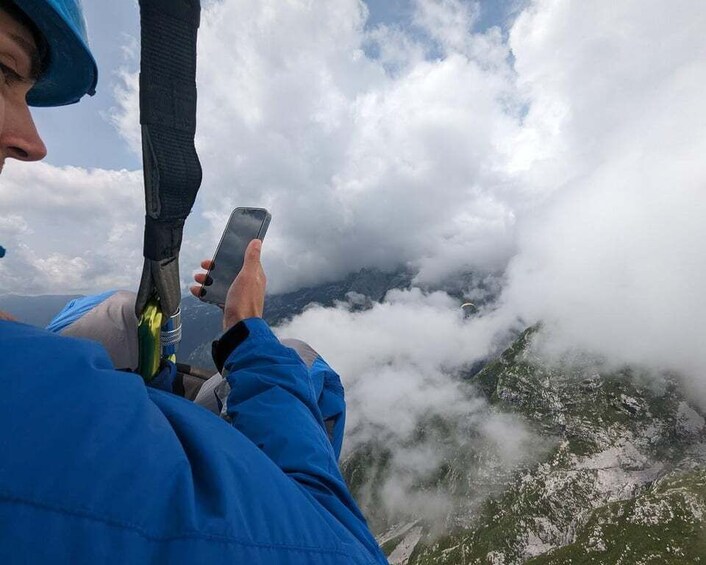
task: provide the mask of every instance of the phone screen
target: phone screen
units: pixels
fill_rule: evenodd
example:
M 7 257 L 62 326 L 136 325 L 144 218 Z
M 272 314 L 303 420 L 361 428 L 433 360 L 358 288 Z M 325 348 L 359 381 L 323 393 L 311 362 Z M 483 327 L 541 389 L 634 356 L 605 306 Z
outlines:
M 254 239 L 264 239 L 271 217 L 267 210 L 260 208 L 236 208 L 232 213 L 224 231 L 213 259 L 213 264 L 208 274 L 212 282 L 208 285 L 202 285 L 201 292 L 201 300 L 218 305 L 224 305 L 228 290 L 233 281 L 242 268 L 244 260 L 245 251 L 250 241 Z

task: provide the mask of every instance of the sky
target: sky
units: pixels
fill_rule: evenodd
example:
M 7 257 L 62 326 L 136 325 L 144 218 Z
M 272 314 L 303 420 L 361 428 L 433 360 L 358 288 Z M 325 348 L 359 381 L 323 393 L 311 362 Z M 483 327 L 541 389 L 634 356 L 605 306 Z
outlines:
M 443 42 L 429 26 L 455 25 L 464 33 L 474 30 L 496 33 L 515 8 L 515 3 L 438 3 L 433 9 L 408 2 L 335 2 L 325 11 L 315 3 L 291 3 L 281 9 L 282 21 L 266 20 L 269 6 L 230 1 L 223 3 L 205 2 L 199 52 L 199 143 L 205 174 L 200 196 L 188 224 L 182 258 L 185 284 L 200 259 L 211 255 L 229 208 L 239 205 L 270 206 L 276 216 L 268 238 L 271 290 L 280 291 L 339 277 L 365 266 L 394 268 L 417 259 L 415 247 L 422 244 L 428 257 L 435 252 L 422 231 L 411 241 L 406 230 L 388 230 L 390 216 L 411 215 L 408 221 L 426 222 L 415 205 L 411 211 L 405 201 L 414 191 L 427 193 L 436 171 L 417 179 L 393 160 L 416 160 L 415 152 L 426 153 L 436 141 L 419 131 L 419 145 L 386 162 L 364 153 L 389 140 L 372 138 L 377 112 L 385 112 L 388 125 L 394 125 L 397 97 L 404 104 L 413 100 L 414 90 L 437 79 L 409 74 L 415 66 L 437 75 L 445 65 L 433 65 L 445 57 Z M 4 246 L 12 251 L 0 270 L 0 292 L 48 293 L 91 292 L 108 286 L 133 287 L 139 274 L 142 213 L 136 82 L 139 55 L 137 2 L 96 1 L 85 6 L 89 35 L 101 73 L 97 96 L 61 109 L 35 109 L 35 119 L 50 152 L 41 166 L 10 165 L 8 176 L 23 184 L 36 177 L 64 179 L 72 186 L 57 192 L 53 184 L 35 183 L 31 192 L 6 182 L 3 194 L 6 207 Z M 319 31 L 290 47 L 278 36 L 283 26 L 302 31 L 309 25 Z M 442 139 L 445 124 L 434 125 L 432 115 L 409 125 Z M 446 111 L 459 111 L 472 84 L 445 101 Z M 386 175 L 391 175 L 389 188 L 379 202 L 367 202 Z M 446 237 L 442 209 L 437 209 L 433 237 Z M 503 221 L 504 211 L 487 209 L 490 217 L 479 220 L 487 225 Z M 322 255 L 314 238 L 328 239 L 331 231 L 338 233 Z M 466 179 L 458 177 L 447 191 L 466 190 Z M 313 218 L 310 210 L 325 200 L 327 210 Z M 239 29 L 240 48 L 232 50 L 232 30 Z M 377 251 L 368 249 L 375 238 L 389 239 Z M 411 132 L 400 126 L 388 134 L 406 136 Z M 267 111 L 264 123 L 254 124 L 259 111 Z M 340 32 L 347 43 L 338 45 L 332 32 Z M 454 81 L 450 67 L 442 79 Z M 498 247 L 508 246 L 507 239 L 501 236 Z M 85 241 L 95 241 L 98 245 L 86 248 Z M 444 22 L 448 14 L 459 21 Z M 316 21 L 320 11 L 327 21 Z
M 584 351 L 612 366 L 630 365 L 656 371 L 678 371 L 706 407 L 706 307 L 701 295 L 706 285 L 706 168 L 702 165 L 706 149 L 706 13 L 700 0 L 537 0 L 500 2 L 460 0 L 291 0 L 229 0 L 204 2 L 198 52 L 198 149 L 204 169 L 204 182 L 186 229 L 180 264 L 185 285 L 202 258 L 211 256 L 230 210 L 236 206 L 265 206 L 274 216 L 262 251 L 270 291 L 279 292 L 340 278 L 364 267 L 412 269 L 418 288 L 396 292 L 367 312 L 356 312 L 347 304 L 309 310 L 279 330 L 308 340 L 340 369 L 360 416 L 393 432 L 400 424 L 392 418 L 375 419 L 388 406 L 417 407 L 416 415 L 441 408 L 456 395 L 455 373 L 492 351 L 505 331 L 544 322 L 540 347 L 547 358 L 565 359 Z M 0 242 L 9 252 L 0 262 L 0 291 L 27 294 L 93 292 L 113 287 L 135 289 L 140 275 L 143 204 L 137 107 L 137 8 L 134 2 L 86 1 L 88 27 L 101 72 L 98 95 L 71 108 L 38 110 L 35 117 L 50 151 L 44 164 L 8 162 L 0 182 Z M 421 290 L 470 271 L 495 278 L 503 288 L 498 302 L 468 319 L 450 296 Z M 476 399 L 457 408 L 457 413 L 482 421 L 485 408 Z M 494 427 L 498 447 L 516 437 L 521 425 Z
M 49 149 L 49 154 L 46 161 L 55 165 L 71 165 L 91 168 L 96 167 L 117 169 L 124 168 L 133 169 L 141 167 L 140 156 L 129 149 L 117 133 L 110 119 L 111 111 L 115 106 L 113 89 L 122 72 L 137 70 L 139 63 L 139 9 L 136 0 L 117 2 L 106 0 L 94 0 L 83 5 L 89 30 L 92 50 L 98 63 L 101 75 L 101 84 L 96 96 L 84 99 L 81 104 L 65 107 L 59 113 L 54 109 L 39 108 L 35 110 L 35 119 Z M 365 3 L 370 13 L 365 24 L 370 28 L 380 25 L 395 25 L 408 26 L 412 18 L 413 8 L 409 0 L 376 0 Z M 512 11 L 513 4 L 504 0 L 482 3 L 477 25 L 480 29 L 502 24 Z M 83 144 L 77 141 L 77 131 L 90 135 L 91 144 Z

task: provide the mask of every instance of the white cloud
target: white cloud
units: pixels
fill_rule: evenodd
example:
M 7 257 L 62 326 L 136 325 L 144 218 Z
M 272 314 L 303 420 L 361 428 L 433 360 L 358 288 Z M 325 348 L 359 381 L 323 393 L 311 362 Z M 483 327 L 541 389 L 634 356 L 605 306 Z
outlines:
M 706 311 L 700 292 L 706 282 L 706 263 L 701 256 L 706 235 L 706 172 L 701 163 L 706 150 L 706 112 L 699 89 L 706 80 L 706 40 L 701 30 L 706 29 L 706 17 L 698 2 L 680 2 L 668 5 L 658 2 L 595 3 L 538 1 L 518 19 L 510 38 L 521 83 L 531 103 L 518 151 L 526 156 L 535 153 L 519 175 L 553 196 L 520 222 L 517 233 L 518 251 L 508 272 L 510 283 L 505 293 L 506 308 L 532 320 L 544 319 L 551 334 L 550 349 L 582 348 L 608 357 L 612 362 L 642 364 L 655 368 L 680 370 L 702 381 L 706 367 L 706 335 L 701 328 Z
M 211 222 L 207 238 L 190 237 L 183 264 L 197 264 L 199 259 L 210 254 L 230 208 L 236 205 L 265 205 L 275 215 L 265 249 L 271 290 L 278 291 L 337 277 L 366 266 L 392 268 L 409 263 L 420 266 L 424 280 L 439 278 L 474 265 L 489 269 L 501 268 L 512 250 L 512 209 L 490 195 L 493 185 L 502 184 L 495 147 L 517 132 L 517 115 L 507 112 L 513 88 L 511 69 L 505 61 L 508 51 L 499 34 L 466 35 L 475 11 L 458 2 L 418 2 L 416 22 L 432 35 L 443 31 L 446 20 L 455 22 L 469 52 L 452 52 L 443 60 L 426 60 L 422 55 L 430 47 L 409 31 L 365 30 L 366 6 L 354 0 L 306 3 L 243 0 L 210 4 L 203 15 L 199 47 L 199 130 L 197 144 L 205 172 L 194 223 Z M 135 147 L 138 139 L 136 81 L 130 78 L 116 100 L 123 109 L 115 118 L 125 138 Z M 386 56 L 378 60 L 366 54 L 374 47 Z M 390 68 L 392 52 L 397 64 Z
M 312 307 L 276 330 L 283 337 L 295 337 L 309 342 L 341 376 L 346 390 L 347 412 L 345 454 L 370 445 L 389 450 L 388 468 L 381 487 L 382 501 L 376 501 L 376 511 L 384 510 L 397 517 L 424 517 L 432 522 L 445 518 L 462 504 L 471 505 L 487 496 L 491 487 L 486 483 L 473 486 L 467 501 L 456 500 L 448 493 L 418 487 L 438 474 L 442 464 L 465 457 L 468 465 L 477 465 L 478 469 L 467 469 L 471 475 L 483 472 L 496 477 L 508 473 L 537 456 L 546 445 L 530 432 L 517 417 L 495 413 L 462 377 L 471 365 L 495 350 L 507 324 L 497 319 L 475 322 L 465 316 L 460 302 L 441 292 L 427 293 L 415 289 L 390 291 L 384 301 L 365 311 L 349 311 L 350 304 L 339 304 L 334 308 Z M 420 424 L 434 417 L 441 417 L 445 423 L 442 441 L 429 427 L 428 435 L 420 436 Z
M 142 227 L 139 220 L 142 215 L 141 173 L 122 171 L 88 170 L 72 167 L 60 168 L 41 163 L 30 164 L 10 162 L 5 169 L 0 186 L 0 207 L 7 215 L 0 219 L 0 236 L 9 253 L 0 262 L 0 293 L 9 292 L 18 294 L 61 293 L 85 292 L 117 285 L 131 287 L 140 274 Z
M 139 74 L 130 72 L 127 68 L 123 67 L 115 72 L 117 79 L 117 85 L 114 90 L 114 96 L 117 106 L 111 108 L 109 119 L 132 151 L 141 157 L 141 134 L 139 114 L 139 98 L 137 94 L 139 90 Z M 136 58 L 139 62 L 139 54 Z
M 367 7 L 357 0 L 284 4 L 273 1 L 236 0 L 208 4 L 204 10 L 199 41 L 199 129 L 197 144 L 204 167 L 204 181 L 197 206 L 187 226 L 182 265 L 196 265 L 213 251 L 229 209 L 236 205 L 265 205 L 275 214 L 266 245 L 266 265 L 273 292 L 335 278 L 368 265 L 391 269 L 406 264 L 419 268 L 421 281 L 435 280 L 474 266 L 489 270 L 501 269 L 513 251 L 513 207 L 492 195 L 498 185 L 508 192 L 497 148 L 518 132 L 518 113 L 511 103 L 514 85 L 510 66 L 505 62 L 508 49 L 497 32 L 466 36 L 478 10 L 458 2 L 417 2 L 415 23 L 440 42 L 447 22 L 454 22 L 454 38 L 465 38 L 463 52 L 456 52 L 452 40 L 444 59 L 426 59 L 430 46 L 410 30 L 365 29 Z M 111 119 L 129 146 L 139 153 L 137 75 L 119 71 L 124 80 L 115 92 L 116 106 Z M 374 47 L 381 53 L 398 52 L 394 70 L 386 59 L 370 57 Z M 57 231 L 51 253 L 66 254 L 65 237 Z M 68 202 L 82 197 L 71 189 L 62 198 Z M 125 281 L 122 270 L 115 267 L 114 282 Z M 67 206 L 65 221 L 80 215 Z M 84 286 L 98 289 L 100 281 L 92 279 Z M 141 223 L 140 212 L 131 221 Z
M 415 0 L 414 23 L 436 41 L 446 52 L 457 53 L 466 52 L 469 43 L 473 38 L 472 29 L 478 17 L 480 8 L 478 2 L 466 2 L 459 0 Z

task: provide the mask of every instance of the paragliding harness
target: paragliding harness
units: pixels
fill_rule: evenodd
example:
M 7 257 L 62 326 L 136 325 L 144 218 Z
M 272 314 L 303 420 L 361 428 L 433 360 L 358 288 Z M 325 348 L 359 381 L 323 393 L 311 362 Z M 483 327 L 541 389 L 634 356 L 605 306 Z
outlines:
M 202 170 L 194 145 L 196 118 L 196 43 L 200 17 L 200 0 L 139 0 L 141 23 L 140 115 L 146 209 L 143 253 L 145 259 L 135 309 L 138 318 L 139 372 L 149 384 L 168 361 L 175 362 L 176 349 L 181 336 L 179 257 L 184 223 L 192 208 L 202 179 Z

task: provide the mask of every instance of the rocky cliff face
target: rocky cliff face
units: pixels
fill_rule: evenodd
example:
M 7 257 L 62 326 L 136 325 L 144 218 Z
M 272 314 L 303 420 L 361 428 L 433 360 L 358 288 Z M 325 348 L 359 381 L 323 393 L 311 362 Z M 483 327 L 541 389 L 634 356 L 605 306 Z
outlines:
M 418 484 L 419 489 L 438 489 L 455 495 L 453 510 L 444 517 L 442 526 L 405 516 L 403 523 L 393 524 L 396 517 L 380 512 L 375 503 L 375 480 L 370 480 L 369 471 L 385 472 L 373 450 L 365 455 L 351 454 L 343 468 L 360 497 L 392 564 L 469 564 L 668 563 L 706 563 L 706 429 L 704 417 L 684 397 L 676 380 L 666 377 L 648 379 L 628 370 L 606 374 L 590 369 L 549 369 L 533 356 L 529 345 L 533 331 L 526 332 L 506 352 L 472 379 L 496 410 L 521 416 L 541 439 L 538 460 L 507 475 L 479 454 L 462 453 L 463 446 L 440 467 L 435 484 Z M 479 490 L 489 495 L 478 503 Z

